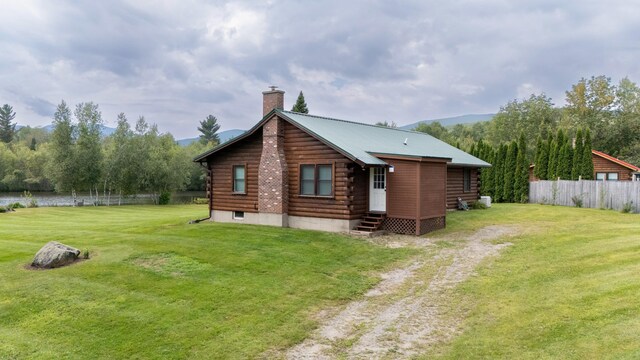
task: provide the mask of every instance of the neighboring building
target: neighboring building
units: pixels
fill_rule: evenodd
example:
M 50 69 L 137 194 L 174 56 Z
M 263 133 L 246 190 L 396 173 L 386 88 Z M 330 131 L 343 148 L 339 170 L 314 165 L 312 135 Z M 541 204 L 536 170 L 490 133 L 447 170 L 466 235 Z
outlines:
M 602 152 L 596 150 L 592 150 L 592 159 L 594 167 L 593 179 L 601 181 L 640 181 L 640 168 L 629 163 Z M 535 165 L 531 164 L 529 170 L 529 181 L 536 181 L 540 180 L 534 175 L 534 169 Z
M 223 222 L 239 222 L 330 231 L 348 231 L 358 227 L 369 230 L 384 229 L 391 232 L 410 234 L 422 234 L 445 226 L 447 208 L 454 208 L 458 197 L 472 202 L 478 198 L 478 168 L 491 165 L 427 134 L 298 113 L 283 110 L 284 92 L 279 90 L 263 91 L 263 118 L 252 128 L 243 134 L 197 157 L 194 161 L 205 164 L 209 172 L 207 184 L 211 220 Z
M 592 158 L 594 166 L 594 179 L 598 180 L 629 181 L 640 181 L 640 168 L 617 158 L 596 150 L 592 150 Z

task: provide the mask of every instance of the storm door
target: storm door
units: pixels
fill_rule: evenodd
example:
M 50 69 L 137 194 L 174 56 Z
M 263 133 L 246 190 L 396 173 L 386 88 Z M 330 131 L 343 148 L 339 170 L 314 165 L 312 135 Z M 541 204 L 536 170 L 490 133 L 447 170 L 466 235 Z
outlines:
M 370 186 L 369 197 L 370 201 L 369 210 L 371 211 L 386 212 L 386 168 L 382 167 L 374 167 L 370 169 Z

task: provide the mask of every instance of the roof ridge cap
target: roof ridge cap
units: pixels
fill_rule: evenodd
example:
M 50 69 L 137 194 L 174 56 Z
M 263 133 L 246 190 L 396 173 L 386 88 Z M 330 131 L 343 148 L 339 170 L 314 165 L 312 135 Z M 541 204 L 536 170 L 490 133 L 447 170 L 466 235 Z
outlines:
M 427 133 L 397 128 L 372 124 L 364 123 L 355 121 L 333 118 L 324 116 L 309 114 L 295 112 L 293 111 L 279 110 L 280 112 L 285 113 L 290 113 L 304 116 L 317 118 L 354 124 L 368 126 L 372 127 L 385 129 L 398 131 L 411 133 L 433 137 L 433 136 Z

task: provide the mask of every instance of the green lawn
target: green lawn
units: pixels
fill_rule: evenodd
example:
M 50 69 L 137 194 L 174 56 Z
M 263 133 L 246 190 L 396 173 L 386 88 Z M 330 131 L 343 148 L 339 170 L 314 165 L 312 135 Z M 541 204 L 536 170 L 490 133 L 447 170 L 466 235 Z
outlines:
M 316 325 L 312 316 L 323 308 L 357 299 L 377 281 L 376 274 L 421 252 L 407 249 L 387 249 L 339 235 L 311 231 L 208 223 L 188 225 L 187 220 L 204 216 L 206 206 L 128 207 L 19 209 L 16 213 L 0 215 L 0 358 L 52 358 L 249 358 L 277 352 L 302 340 Z M 640 358 L 640 215 L 601 210 L 535 205 L 497 205 L 486 211 L 448 213 L 447 229 L 430 236 L 472 232 L 487 225 L 508 224 L 520 228 L 522 234 L 508 240 L 514 244 L 502 250 L 500 257 L 486 261 L 474 276 L 451 292 L 452 313 L 463 313 L 462 333 L 450 343 L 431 348 L 425 357 L 450 359 L 479 358 L 529 359 Z M 69 267 L 48 271 L 33 271 L 23 268 L 43 244 L 53 239 L 92 252 L 92 259 Z
M 267 351 L 280 350 L 301 341 L 315 325 L 310 317 L 320 309 L 356 298 L 378 281 L 376 273 L 407 257 L 408 250 L 390 250 L 368 244 L 364 241 L 327 233 L 267 227 L 229 225 L 210 223 L 188 225 L 186 221 L 206 215 L 206 206 L 125 206 L 127 207 L 19 209 L 16 213 L 0 214 L 0 359 L 15 358 L 51 359 L 56 358 L 106 359 L 125 358 L 240 358 L 255 357 Z M 24 267 L 43 244 L 53 240 L 90 251 L 92 259 L 68 267 L 45 271 L 28 270 Z
M 475 358 L 532 359 L 575 359 L 640 358 L 640 215 L 604 210 L 535 205 L 498 205 L 489 210 L 450 214 L 447 232 L 476 229 L 491 224 L 513 224 L 522 228 L 524 234 L 511 240 L 514 245 L 503 250 L 500 257 L 481 268 L 478 275 L 458 288 L 455 306 L 468 310 L 468 319 L 463 323 L 464 333 L 450 344 L 436 349 L 427 357 L 432 358 L 436 355 L 450 359 Z

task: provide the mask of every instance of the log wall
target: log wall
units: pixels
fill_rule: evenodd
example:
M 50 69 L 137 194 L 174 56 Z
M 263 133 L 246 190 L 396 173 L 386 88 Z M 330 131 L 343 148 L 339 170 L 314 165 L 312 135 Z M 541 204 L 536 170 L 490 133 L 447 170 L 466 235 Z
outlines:
M 470 204 L 478 200 L 478 171 L 474 168 L 471 169 L 471 188 L 469 192 L 464 192 L 464 171 L 462 167 L 448 167 L 447 172 L 447 186 L 446 190 L 447 196 L 447 209 L 457 209 L 457 199 L 458 197 Z
M 289 215 L 341 219 L 356 219 L 363 216 L 367 206 L 366 187 L 369 181 L 364 171 L 354 163 L 338 152 L 289 123 L 286 123 L 284 144 L 289 176 Z M 304 164 L 328 164 L 333 165 L 333 196 L 329 197 L 305 196 L 300 195 L 300 166 Z
M 594 167 L 594 172 L 593 177 L 596 178 L 596 173 L 618 173 L 618 180 L 623 181 L 628 181 L 632 180 L 632 170 L 602 157 L 594 154 L 592 154 L 592 158 Z
M 257 212 L 258 200 L 258 173 L 262 147 L 262 131 L 257 131 L 256 133 L 225 149 L 220 150 L 207 159 L 211 173 L 212 203 L 212 210 L 218 210 L 253 212 Z M 246 194 L 234 194 L 233 190 L 232 167 L 235 165 L 246 165 L 245 182 L 246 190 Z

